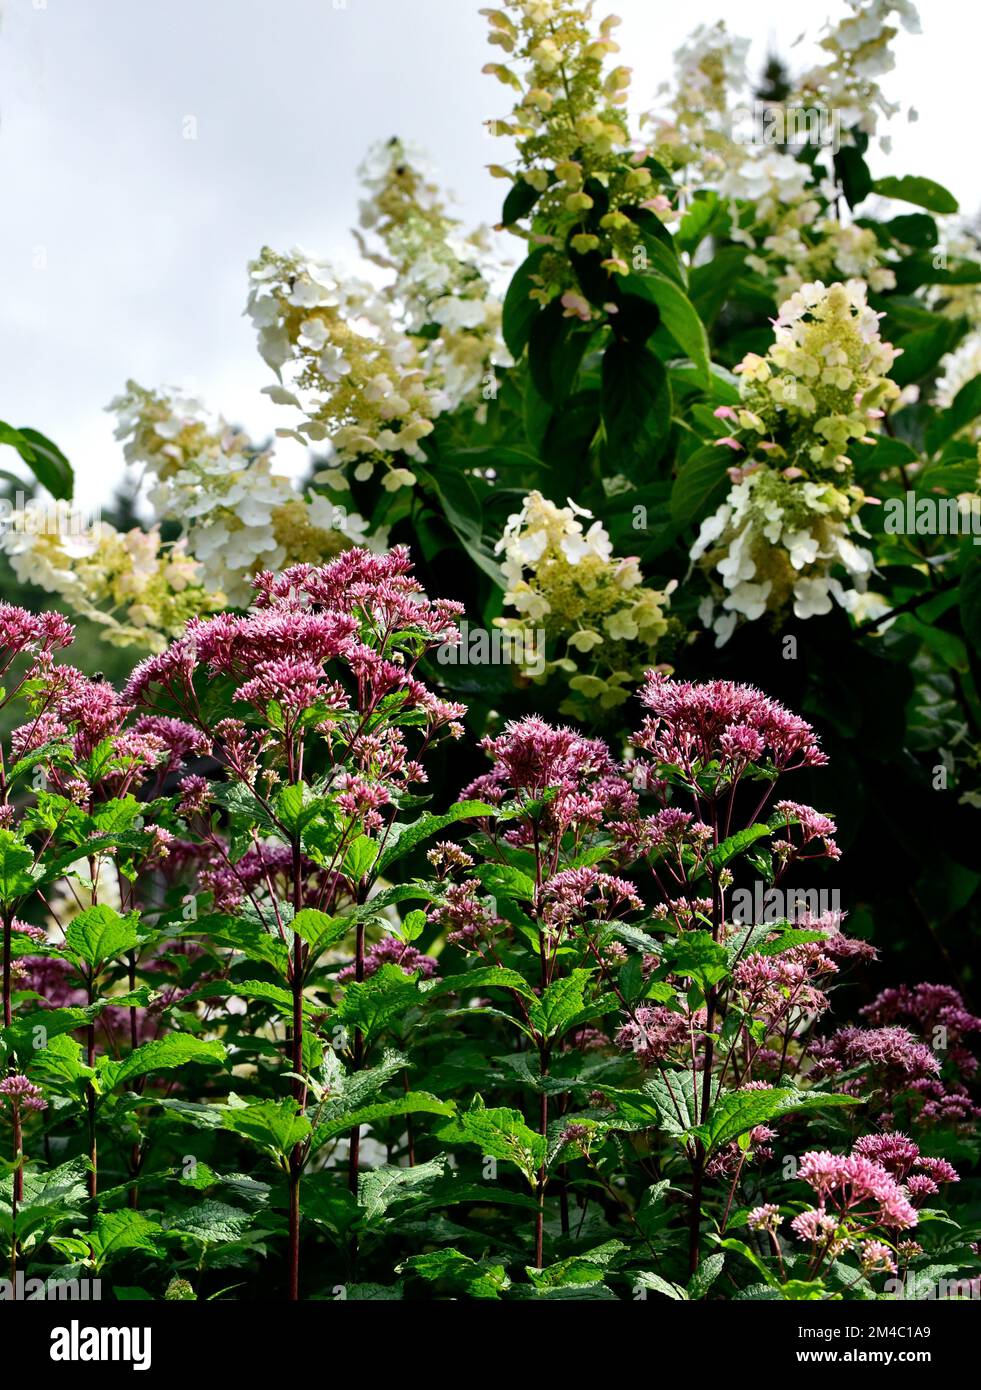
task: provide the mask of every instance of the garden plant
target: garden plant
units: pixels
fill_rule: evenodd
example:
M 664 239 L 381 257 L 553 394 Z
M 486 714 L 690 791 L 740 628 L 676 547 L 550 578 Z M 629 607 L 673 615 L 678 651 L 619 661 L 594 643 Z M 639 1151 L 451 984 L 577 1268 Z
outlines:
M 918 28 L 911 0 L 851 0 L 796 71 L 774 60 L 756 85 L 726 24 L 700 28 L 676 57 L 676 79 L 639 123 L 628 115 L 631 70 L 617 61 L 616 23 L 580 0 L 506 0 L 489 10 L 488 100 L 505 196 L 499 226 L 466 233 L 413 145 L 397 137 L 368 153 L 355 243 L 371 269 L 358 281 L 304 252 L 258 248 L 242 290 L 284 429 L 311 452 L 302 480 L 277 470 L 274 450 L 173 388 L 126 382 L 111 405 L 144 520 L 86 521 L 74 503 L 71 463 L 38 429 L 0 425 L 40 490 L 4 523 L 0 620 L 0 903 L 3 1015 L 0 1031 L 0 1249 L 10 1296 L 68 1280 L 100 1280 L 103 1298 L 171 1300 L 905 1300 L 978 1297 L 976 950 L 980 926 L 981 280 L 977 233 L 948 190 L 926 175 L 875 177 L 877 150 L 898 110 L 885 93 L 897 28 Z

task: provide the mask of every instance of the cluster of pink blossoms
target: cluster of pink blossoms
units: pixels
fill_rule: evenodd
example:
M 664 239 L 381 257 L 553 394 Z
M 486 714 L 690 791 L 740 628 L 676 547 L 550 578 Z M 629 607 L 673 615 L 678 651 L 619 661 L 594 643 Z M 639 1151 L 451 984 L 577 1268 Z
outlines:
M 508 724 L 503 734 L 482 740 L 481 746 L 493 760 L 492 770 L 474 780 L 461 794 L 461 799 L 480 798 L 496 806 L 512 796 L 523 802 L 551 796 L 536 821 L 538 835 L 560 838 L 568 829 L 587 830 L 606 822 L 632 818 L 636 813 L 637 797 L 603 740 L 587 739 L 568 728 L 556 728 L 533 716 Z M 506 836 L 511 843 L 526 844 L 533 836 L 530 820 L 522 822 Z
M 16 1110 L 30 1110 L 39 1111 L 47 1108 L 47 1103 L 38 1087 L 22 1074 L 13 1074 L 0 1079 L 0 1099 L 6 1100 Z
M 659 672 L 650 671 L 640 697 L 649 712 L 633 742 L 659 762 L 681 769 L 689 777 L 713 764 L 718 764 L 720 778 L 728 782 L 743 772 L 750 763 L 770 762 L 779 771 L 827 764 L 811 725 L 752 687 L 724 681 L 700 683 L 676 681 Z
M 353 548 L 322 567 L 298 565 L 277 576 L 266 572 L 255 577 L 255 604 L 244 616 L 227 613 L 189 623 L 184 635 L 164 652 L 139 664 L 126 687 L 128 701 L 150 707 L 158 691 L 175 705 L 187 723 L 200 730 L 235 777 L 250 784 L 259 771 L 262 754 L 277 744 L 289 745 L 310 713 L 337 766 L 333 784 L 340 809 L 371 831 L 383 826 L 381 808 L 392 804 L 393 790 L 426 780 L 422 763 L 410 756 L 400 727 L 373 718 L 381 709 L 420 716 L 425 743 L 444 730 L 459 738 L 465 705 L 439 699 L 413 672 L 424 652 L 459 640 L 456 620 L 462 610 L 459 604 L 428 600 L 412 575 L 408 551 L 402 546 L 382 556 Z M 265 723 L 271 703 L 279 707 L 282 722 L 281 740 L 270 731 L 255 732 L 239 719 L 227 717 L 210 727 L 201 712 L 194 678 L 200 674 L 208 681 L 223 677 L 234 682 L 232 699 L 249 707 Z M 184 788 L 185 809 L 193 813 L 206 803 L 202 786 L 193 782 Z M 292 780 L 299 768 L 286 768 Z
M 61 614 L 54 612 L 36 614 L 0 601 L 0 677 L 5 676 L 11 665 L 19 655 L 28 655 L 34 659 L 49 657 L 57 650 L 71 645 L 74 638 L 74 627 Z
M 631 1051 L 647 1065 L 654 1065 L 666 1059 L 673 1050 L 689 1042 L 690 1032 L 687 1020 L 683 1014 L 660 1005 L 641 1005 L 635 1009 L 632 1016 L 617 1032 L 615 1038 L 616 1045 L 624 1051 Z
M 912 987 L 903 985 L 885 990 L 859 1012 L 872 1024 L 879 1026 L 897 1023 L 911 1025 L 921 1036 L 929 1038 L 960 1075 L 969 1078 L 977 1074 L 978 1057 L 966 1040 L 970 1034 L 981 1032 L 981 1019 L 968 1010 L 959 991 L 952 986 L 924 983 Z
M 557 935 L 589 922 L 609 922 L 631 911 L 642 912 L 644 904 L 632 883 L 590 867 L 579 867 L 560 871 L 549 878 L 536 894 L 536 903 L 542 924 L 551 932 Z
M 938 1192 L 940 1183 L 958 1181 L 957 1173 L 947 1161 L 921 1155 L 918 1146 L 902 1134 L 881 1134 L 859 1139 L 850 1155 L 844 1156 L 825 1151 L 813 1151 L 803 1155 L 797 1176 L 812 1188 L 818 1199 L 818 1207 L 800 1213 L 790 1224 L 800 1241 L 833 1248 L 836 1254 L 878 1227 L 894 1231 L 909 1229 L 918 1225 L 917 1205 Z
M 889 1096 L 915 1083 L 937 1076 L 940 1070 L 939 1060 L 929 1047 L 918 1039 L 907 1029 L 894 1025 L 875 1029 L 865 1029 L 855 1026 L 840 1028 L 831 1037 L 812 1043 L 811 1054 L 815 1061 L 814 1074 L 818 1077 L 830 1076 L 857 1068 L 868 1069 Z M 868 1083 L 865 1078 L 844 1078 L 845 1089 L 855 1089 Z
M 385 964 L 397 965 L 406 976 L 420 975 L 424 979 L 432 979 L 438 972 L 438 961 L 433 957 L 420 952 L 417 948 L 390 935 L 371 945 L 366 952 L 363 964 L 362 978 L 366 979 L 372 976 Z M 341 983 L 356 979 L 356 968 L 353 963 L 338 972 L 337 978 Z

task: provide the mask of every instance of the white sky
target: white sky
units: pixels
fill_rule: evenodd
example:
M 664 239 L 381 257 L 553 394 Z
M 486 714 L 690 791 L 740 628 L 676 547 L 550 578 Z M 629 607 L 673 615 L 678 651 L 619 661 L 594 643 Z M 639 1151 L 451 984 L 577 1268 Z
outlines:
M 0 0 L 0 418 L 49 433 L 74 462 L 84 502 L 105 498 L 124 467 L 104 406 L 128 379 L 188 388 L 258 437 L 294 419 L 258 393 L 270 380 L 243 311 L 246 263 L 264 242 L 285 249 L 296 243 L 354 268 L 357 254 L 346 232 L 357 220 L 356 168 L 369 144 L 396 134 L 427 149 L 467 224 L 496 220 L 504 187 L 483 168 L 504 153 L 484 132 L 482 121 L 508 111 L 508 91 L 479 69 L 500 52 L 487 48 L 480 0 Z M 952 189 L 969 215 L 981 204 L 981 172 L 973 132 L 980 7 L 975 0 L 919 0 L 924 34 L 897 39 L 898 68 L 882 80 L 887 96 L 919 109 L 918 124 L 895 118 L 892 156 L 876 155 L 873 171 L 930 175 Z M 752 70 L 759 70 L 770 41 L 797 67 L 809 65 L 824 15 L 842 12 L 841 0 L 807 8 L 762 0 L 610 0 L 621 17 L 622 59 L 634 68 L 633 101 L 642 109 L 671 72 L 673 51 L 695 26 L 724 16 L 731 32 L 753 38 Z M 284 464 L 297 463 L 297 445 L 279 445 Z M 197 139 L 183 138 L 187 116 L 197 122 Z M 790 50 L 805 26 L 809 40 Z M 0 467 L 15 457 L 0 447 Z

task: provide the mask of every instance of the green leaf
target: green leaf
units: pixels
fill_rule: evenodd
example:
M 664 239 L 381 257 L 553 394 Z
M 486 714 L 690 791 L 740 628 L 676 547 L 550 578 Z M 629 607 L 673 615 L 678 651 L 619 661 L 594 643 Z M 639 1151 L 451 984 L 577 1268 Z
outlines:
M 222 1110 L 221 1124 L 224 1129 L 243 1135 L 279 1156 L 287 1156 L 296 1144 L 303 1142 L 311 1132 L 310 1123 L 300 1110 L 297 1100 L 291 1097 L 278 1102 L 266 1101 L 240 1107 L 227 1107 Z
M 190 1237 L 204 1245 L 224 1244 L 241 1239 L 254 1223 L 255 1218 L 251 1213 L 212 1199 L 205 1199 L 168 1220 L 168 1229 Z
M 688 1281 L 687 1290 L 687 1297 L 693 1301 L 705 1298 L 711 1286 L 720 1274 L 724 1264 L 725 1256 L 723 1252 L 717 1252 L 703 1259 L 695 1272 Z
M 397 1272 L 411 1274 L 432 1283 L 441 1283 L 450 1292 L 459 1292 L 475 1299 L 497 1299 L 511 1284 L 503 1264 L 475 1260 L 452 1248 L 412 1256 L 397 1267 Z
M 542 311 L 541 303 L 529 298 L 530 291 L 535 287 L 535 278 L 548 248 L 542 246 L 533 251 L 517 270 L 512 278 L 505 296 L 503 308 L 502 328 L 504 339 L 509 351 L 516 361 L 520 358 L 528 342 L 533 322 Z
M 99 1070 L 100 1087 L 106 1092 L 124 1083 L 160 1070 L 167 1070 L 193 1063 L 208 1062 L 223 1063 L 227 1057 L 226 1049 L 220 1041 L 200 1039 L 192 1035 L 174 1034 L 145 1043 L 120 1061 L 102 1060 Z
M 497 814 L 496 809 L 485 802 L 471 800 L 456 804 L 450 811 L 442 814 L 425 813 L 419 820 L 409 824 L 395 823 L 391 828 L 385 841 L 385 846 L 378 861 L 378 873 L 384 873 L 390 865 L 424 841 L 451 825 L 463 820 L 493 817 Z
M 151 1257 L 158 1258 L 164 1253 L 157 1239 L 163 1234 L 161 1226 L 138 1211 L 126 1210 L 98 1213 L 91 1231 L 87 1237 L 96 1271 L 101 1271 L 106 1264 L 125 1252 L 137 1250 Z
M 550 984 L 539 998 L 534 999 L 529 1008 L 529 1019 L 533 1028 L 544 1038 L 552 1038 L 565 1032 L 573 1021 L 577 1021 L 585 1006 L 584 993 L 591 981 L 591 971 L 579 967 L 568 975 Z
M 674 974 L 690 978 L 698 982 L 705 991 L 728 975 L 728 956 L 725 946 L 714 941 L 710 932 L 704 930 L 687 931 L 664 944 L 660 965 Z
M 371 1124 L 378 1120 L 418 1113 L 425 1113 L 447 1116 L 453 1115 L 455 1108 L 454 1103 L 443 1101 L 428 1092 L 414 1092 L 410 1091 L 392 1100 L 376 1102 L 336 1117 L 318 1126 L 313 1135 L 312 1148 L 315 1149 L 335 1138 L 363 1124 Z
M 853 209 L 866 198 L 873 189 L 873 180 L 864 156 L 868 145 L 868 137 L 863 134 L 857 136 L 855 144 L 842 146 L 833 156 L 834 174 L 841 185 L 848 205 Z
M 902 351 L 889 372 L 894 381 L 902 387 L 919 381 L 934 371 L 943 355 L 954 348 L 963 331 L 963 321 L 938 317 L 934 324 L 902 335 L 895 340 L 895 347 Z
M 946 441 L 951 438 L 962 429 L 971 424 L 981 416 L 981 375 L 977 375 L 961 387 L 949 408 L 938 413 L 937 417 L 927 429 L 926 438 L 927 447 L 932 452 L 939 450 Z
M 683 352 L 699 370 L 705 388 L 710 385 L 710 355 L 705 326 L 688 296 L 674 281 L 656 271 L 630 278 L 631 289 L 638 285 L 641 292 L 658 306 L 662 323 Z
M 276 800 L 276 815 L 288 835 L 297 835 L 308 825 L 319 816 L 323 808 L 331 805 L 326 799 L 315 797 L 305 783 L 294 783 L 281 788 Z
M 838 1094 L 799 1090 L 795 1088 L 776 1088 L 768 1091 L 731 1092 L 716 1100 L 711 1109 L 707 1122 L 692 1128 L 686 1137 L 701 1140 L 709 1152 L 722 1147 L 752 1129 L 788 1114 L 862 1103 L 857 1098 Z
M 406 975 L 396 964 L 385 964 L 365 981 L 348 984 L 336 1014 L 339 1022 L 364 1034 L 366 1041 L 373 1040 L 391 1024 L 421 1002 L 422 998 L 417 983 Z
M 482 864 L 476 867 L 475 872 L 485 890 L 495 896 L 515 901 L 532 902 L 536 895 L 536 886 L 534 880 L 523 871 L 510 865 Z
M 378 843 L 365 835 L 359 835 L 348 848 L 345 854 L 341 871 L 343 875 L 354 883 L 359 883 L 368 873 L 377 859 L 379 851 Z
M 944 187 L 930 178 L 914 176 L 888 176 L 874 181 L 873 190 L 883 196 L 908 202 L 932 212 L 944 214 L 958 213 L 959 205 L 955 197 Z
M 15 1054 L 25 1063 L 35 1051 L 47 1046 L 48 1041 L 63 1034 L 72 1032 L 92 1022 L 111 1001 L 101 1000 L 92 1005 L 39 1010 L 17 1016 L 9 1027 L 0 1030 L 0 1039 L 6 1049 Z
M 480 993 L 487 988 L 506 988 L 517 992 L 526 998 L 536 998 L 534 991 L 524 978 L 517 971 L 503 967 L 489 966 L 479 967 L 464 973 L 440 979 L 430 987 L 425 989 L 425 998 L 435 998 L 447 993 L 468 994 L 474 992 Z
M 638 1289 L 644 1289 L 659 1293 L 675 1301 L 684 1301 L 688 1299 L 688 1293 L 684 1287 L 668 1280 L 655 1272 L 645 1271 L 634 1276 L 634 1286 Z
M 683 216 L 675 238 L 678 246 L 681 250 L 690 254 L 694 252 L 704 237 L 708 234 L 711 224 L 720 210 L 720 203 L 717 193 L 703 190 L 697 193 Z
M 6 907 L 14 904 L 22 897 L 34 889 L 36 876 L 33 870 L 35 856 L 29 846 L 9 829 L 1 828 L 0 833 L 0 900 Z
M 682 465 L 672 487 L 670 502 L 671 519 L 681 529 L 694 524 L 723 502 L 731 486 L 727 470 L 731 465 L 732 457 L 727 447 L 714 444 L 697 449 Z
M 535 1187 L 538 1171 L 544 1163 L 547 1149 L 547 1139 L 528 1127 L 519 1111 L 507 1108 L 485 1108 L 481 1097 L 476 1097 L 471 1108 L 437 1131 L 440 1138 L 451 1143 L 465 1142 L 476 1145 L 484 1155 L 512 1163 L 522 1172 L 531 1187 Z
M 359 1180 L 359 1203 L 362 1209 L 364 1223 L 372 1223 L 384 1216 L 390 1206 L 396 1202 L 412 1198 L 418 1189 L 446 1175 L 447 1167 L 445 1158 L 441 1157 L 410 1168 L 390 1167 L 381 1167 L 362 1174 Z
M 332 917 L 317 909 L 303 908 L 293 918 L 290 924 L 291 930 L 310 946 L 310 962 L 315 961 L 324 951 L 341 940 L 355 928 L 355 921 L 350 917 Z
M 583 1254 L 575 1255 L 542 1269 L 526 1267 L 526 1274 L 533 1285 L 539 1289 L 583 1286 L 602 1283 L 605 1274 L 611 1265 L 629 1249 L 622 1241 L 612 1240 Z
M 726 866 L 738 855 L 758 840 L 773 833 L 770 826 L 758 823 L 743 829 L 730 836 L 710 851 L 704 861 L 716 870 Z
M 262 980 L 209 981 L 181 998 L 182 1007 L 199 999 L 234 997 L 271 1005 L 288 1019 L 292 1016 L 293 1000 L 290 990 Z M 316 1006 L 304 999 L 303 1006 L 305 1014 L 323 1014 L 323 1005 Z
M 131 913 L 124 917 L 107 905 L 97 905 L 85 909 L 70 921 L 65 933 L 65 953 L 78 963 L 88 965 L 96 974 L 108 962 L 137 948 L 139 941 L 137 930 L 138 913 Z
M 28 427 L 15 428 L 0 421 L 0 444 L 8 444 L 16 450 L 41 484 L 58 500 L 68 500 L 72 499 L 74 478 L 72 466 L 58 447 L 49 439 L 38 431 Z
M 635 475 L 652 467 L 663 454 L 671 430 L 672 394 L 665 367 L 650 349 L 625 342 L 613 342 L 603 356 L 601 410 L 607 445 L 607 454 L 611 470 Z

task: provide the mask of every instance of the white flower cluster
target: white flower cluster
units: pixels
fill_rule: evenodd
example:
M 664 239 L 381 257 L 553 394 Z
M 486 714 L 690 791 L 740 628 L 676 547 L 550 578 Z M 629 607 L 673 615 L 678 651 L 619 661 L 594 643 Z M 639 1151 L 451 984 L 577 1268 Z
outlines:
M 862 280 L 876 293 L 896 288 L 896 273 L 885 261 L 883 251 L 872 229 L 826 217 L 814 220 L 817 204 L 803 205 L 795 226 L 785 219 L 779 230 L 764 240 L 763 249 L 775 263 L 778 271 L 776 282 L 778 300 L 782 302 L 811 281 L 844 278 Z M 753 267 L 769 274 L 769 266 L 763 262 Z
M 875 135 L 881 118 L 890 119 L 900 108 L 885 99 L 877 79 L 893 70 L 896 60 L 889 47 L 898 30 L 891 21 L 894 16 L 908 33 L 920 33 L 920 25 L 916 6 L 909 0 L 847 0 L 851 12 L 827 33 L 820 43 L 830 57 L 803 75 L 790 102 L 805 106 L 816 102 L 837 113 L 844 130 L 858 130 L 870 136 Z M 879 142 L 888 150 L 888 139 L 884 138 Z
M 948 409 L 962 388 L 981 374 L 981 329 L 973 329 L 956 348 L 941 359 L 939 367 L 941 373 L 936 383 L 933 402 L 942 409 Z M 976 420 L 971 424 L 972 437 L 981 437 L 981 421 Z
M 723 22 L 698 29 L 675 56 L 676 77 L 666 113 L 650 113 L 643 121 L 652 126 L 655 155 L 674 172 L 683 194 L 699 189 L 713 190 L 729 203 L 731 237 L 754 253 L 746 263 L 765 276 L 776 261 L 779 298 L 809 279 L 860 276 L 876 288 L 888 288 L 892 272 L 885 268 L 871 233 L 826 219 L 817 227 L 824 205 L 833 205 L 841 192 L 821 159 L 813 166 L 778 148 L 782 143 L 796 144 L 798 127 L 804 138 L 814 139 L 815 121 L 828 126 L 817 138 L 830 145 L 841 129 L 875 133 L 879 117 L 891 117 L 899 108 L 885 101 L 875 79 L 895 66 L 890 44 L 898 29 L 888 21 L 895 15 L 907 31 L 918 32 L 918 17 L 910 0 L 848 0 L 850 12 L 820 40 L 827 57 L 799 78 L 795 89 L 782 101 L 763 104 L 753 93 L 746 69 L 746 43 L 729 35 Z M 831 253 L 821 251 L 824 238 L 836 243 Z M 750 118 L 760 129 L 745 124 Z
M 900 390 L 887 376 L 897 352 L 879 336 L 879 315 L 867 304 L 865 283 L 853 279 L 845 284 L 804 283 L 781 307 L 774 325 L 774 341 L 765 357 L 750 353 L 739 366 L 741 407 L 720 406 L 715 415 L 734 422 L 740 434 L 719 439 L 718 444 L 749 455 L 745 466 L 729 471 L 735 483 L 725 503 L 703 523 L 690 557 L 712 576 L 713 592 L 704 602 L 701 619 L 714 630 L 719 645 L 727 641 L 740 617 L 752 620 L 790 608 L 802 619 L 830 612 L 833 599 L 852 614 L 868 616 L 884 610 L 881 599 L 865 592 L 872 569 L 872 554 L 854 539 L 865 535 L 856 516 L 867 498 L 853 482 L 848 450 L 853 440 L 867 441 Z
M 367 523 L 317 496 L 308 500 L 300 496 L 290 478 L 272 471 L 272 456 L 220 420 L 210 421 L 199 402 L 171 391 L 149 391 L 130 381 L 124 394 L 110 404 L 118 419 L 116 437 L 123 441 L 126 460 L 150 475 L 149 499 L 157 519 L 177 521 L 183 526 L 190 552 L 201 565 L 204 585 L 211 593 L 222 593 L 233 607 L 249 603 L 251 576 L 259 569 L 279 569 L 294 562 L 322 560 L 354 540 L 362 542 Z
M 305 416 L 296 429 L 279 431 L 306 443 L 328 441 L 337 459 L 326 478 L 336 488 L 348 486 L 348 469 L 362 482 L 382 466 L 384 487 L 392 492 L 416 482 L 408 463 L 426 461 L 420 442 L 433 432 L 435 418 L 469 400 L 479 401 L 481 385 L 495 387 L 493 364 L 506 360 L 500 345 L 501 304 L 490 292 L 484 269 L 483 233 L 464 240 L 414 153 L 396 139 L 372 151 L 360 174 L 368 196 L 361 204 L 361 229 L 378 237 L 380 248 L 371 247 L 361 233 L 356 235 L 365 258 L 395 275 L 382 288 L 338 273 L 329 264 L 296 249 L 284 256 L 266 247 L 249 267 L 250 285 L 247 310 L 256 329 L 260 354 L 276 373 L 279 384 L 264 389 L 276 403 L 295 406 Z
M 494 364 L 509 360 L 500 339 L 501 303 L 490 291 L 490 280 L 496 269 L 490 262 L 488 229 L 481 228 L 465 238 L 458 222 L 449 215 L 438 186 L 431 180 L 423 154 L 395 138 L 373 147 L 359 172 L 367 196 L 360 204 L 360 228 L 376 236 L 383 249 L 373 249 L 359 232 L 356 236 L 366 258 L 395 274 L 386 292 L 407 334 L 423 337 L 428 379 L 439 384 L 451 410 L 476 395 Z
M 612 542 L 603 524 L 571 500 L 561 508 L 535 490 L 524 499 L 521 509 L 510 517 L 495 550 L 504 556 L 503 568 L 507 584 L 505 603 L 515 608 L 521 617 L 500 619 L 499 626 L 526 636 L 541 631 L 549 652 L 547 670 L 559 671 L 569 678 L 570 698 L 562 708 L 567 713 L 583 714 L 583 702 L 594 702 L 606 710 L 625 702 L 640 669 L 650 662 L 657 642 L 667 631 L 666 611 L 673 585 L 663 592 L 647 587 L 636 557 L 615 557 Z M 537 650 L 537 642 L 524 642 L 524 650 Z M 557 642 L 564 642 L 564 654 L 556 655 Z
M 450 405 L 447 397 L 427 384 L 426 364 L 417 344 L 403 332 L 388 300 L 368 283 L 339 277 L 328 264 L 296 250 L 285 256 L 266 248 L 249 268 L 250 288 L 247 310 L 257 330 L 260 353 L 282 384 L 264 389 L 276 403 L 292 405 L 302 411 L 306 419 L 291 434 L 303 443 L 329 441 L 340 462 L 330 481 L 340 487 L 346 478 L 342 466 L 356 461 L 358 478 L 370 477 L 377 463 L 389 463 L 392 455 L 401 454 L 420 462 L 425 458 L 418 443 L 433 431 L 433 419 Z M 390 467 L 384 482 L 392 490 L 415 482 L 415 476 L 405 467 Z
M 713 185 L 731 164 L 735 151 L 728 132 L 729 115 L 738 94 L 745 91 L 749 82 L 746 64 L 750 43 L 729 33 L 723 20 L 711 26 L 700 25 L 674 54 L 675 75 L 672 83 L 662 84 L 657 95 L 668 100 L 662 112 L 656 109 L 642 118 L 642 124 L 651 126 L 657 154 L 674 166 L 690 166 L 694 159 L 697 168 L 685 167 L 685 180 L 698 186 Z
M 794 615 L 803 620 L 831 612 L 833 599 L 852 614 L 866 616 L 885 607 L 877 595 L 865 593 L 873 567 L 872 553 L 855 541 L 855 535 L 865 535 L 856 517 L 861 501 L 834 486 L 811 481 L 793 482 L 765 465 L 757 465 L 732 488 L 725 503 L 703 523 L 690 555 L 693 561 L 703 561 L 718 577 L 722 590 L 703 599 L 699 618 L 715 632 L 717 647 L 728 641 L 740 617 L 752 621 L 792 603 Z M 845 584 L 835 570 L 843 571 L 852 583 Z
M 107 522 L 86 518 L 74 505 L 64 501 L 34 502 L 7 517 L 0 532 L 0 546 L 19 580 L 58 595 L 78 614 L 102 626 L 106 641 L 115 646 L 140 646 L 157 652 L 182 632 L 187 620 L 219 606 L 220 599 L 204 590 L 202 567 L 188 554 L 185 540 L 163 544 L 158 527 L 145 531 L 137 526 L 124 534 Z

